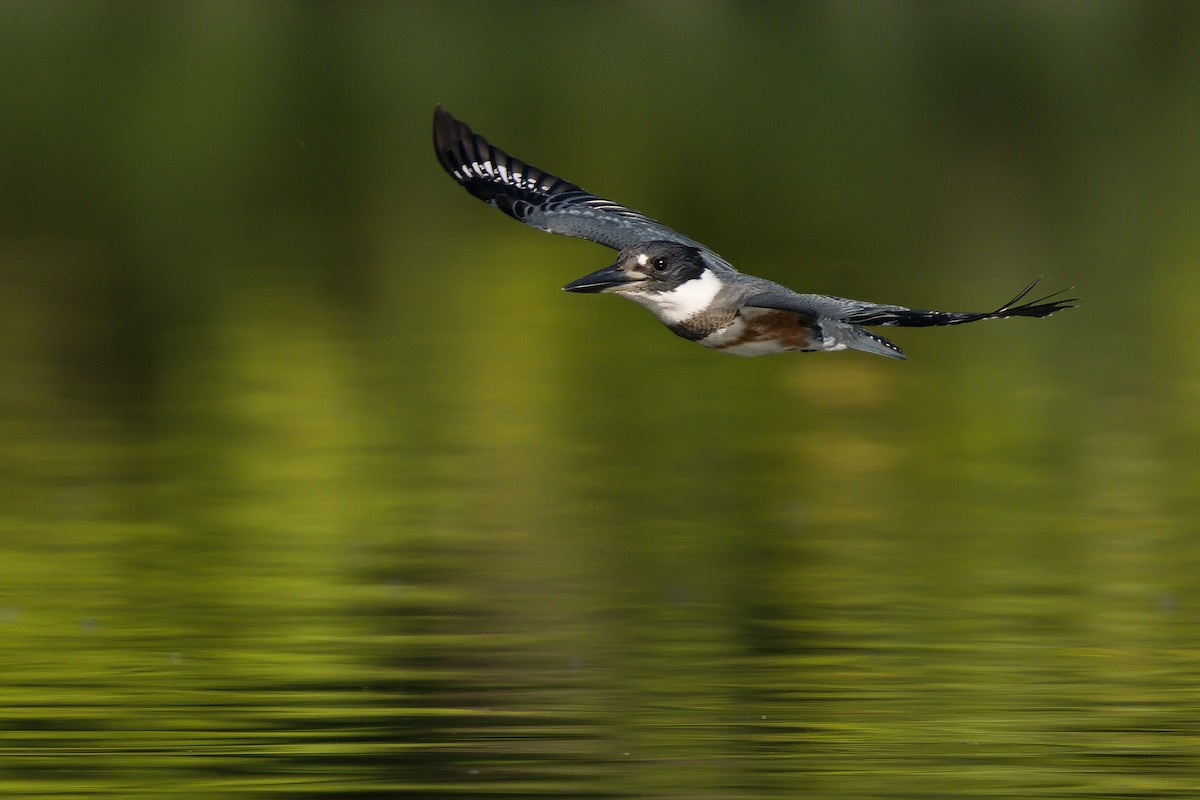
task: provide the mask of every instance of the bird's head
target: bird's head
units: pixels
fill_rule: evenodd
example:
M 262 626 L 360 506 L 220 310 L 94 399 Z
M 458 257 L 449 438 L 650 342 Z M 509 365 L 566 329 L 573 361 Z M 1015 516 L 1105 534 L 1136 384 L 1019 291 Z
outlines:
M 579 278 L 563 287 L 565 291 L 588 293 L 611 293 L 623 295 L 647 307 L 667 323 L 680 321 L 706 309 L 722 287 L 722 283 L 713 270 L 706 264 L 703 253 L 696 247 L 669 241 L 649 241 L 625 248 L 619 253 L 615 264 Z

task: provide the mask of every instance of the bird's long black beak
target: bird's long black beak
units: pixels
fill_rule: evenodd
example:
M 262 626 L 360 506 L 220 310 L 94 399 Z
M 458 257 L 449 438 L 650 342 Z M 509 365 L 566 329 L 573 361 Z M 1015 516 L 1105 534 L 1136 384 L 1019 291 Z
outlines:
M 633 282 L 635 279 L 631 278 L 615 264 L 579 278 L 562 287 L 564 291 L 584 293 L 597 293 Z

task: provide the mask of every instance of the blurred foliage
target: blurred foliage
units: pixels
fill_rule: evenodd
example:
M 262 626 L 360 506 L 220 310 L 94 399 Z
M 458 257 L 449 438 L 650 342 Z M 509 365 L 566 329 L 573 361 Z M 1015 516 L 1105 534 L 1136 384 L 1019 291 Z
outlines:
M 192 795 L 679 797 L 1187 796 L 1200 766 L 1198 711 L 1200 328 L 1189 302 L 1200 290 L 1200 7 L 1181 2 L 1005 3 L 115 3 L 38 1 L 0 3 L 0 353 L 0 704 L 0 790 L 7 796 L 161 796 L 164 785 Z M 525 229 L 466 195 L 441 173 L 429 146 L 431 107 L 439 101 L 508 151 L 702 239 L 743 269 L 803 289 L 936 308 L 987 308 L 1043 272 L 1049 289 L 1075 283 L 1082 307 L 1049 319 L 897 333 L 911 360 L 902 364 L 854 353 L 738 360 L 683 343 L 630 303 L 560 294 L 558 286 L 607 262 L 609 251 Z

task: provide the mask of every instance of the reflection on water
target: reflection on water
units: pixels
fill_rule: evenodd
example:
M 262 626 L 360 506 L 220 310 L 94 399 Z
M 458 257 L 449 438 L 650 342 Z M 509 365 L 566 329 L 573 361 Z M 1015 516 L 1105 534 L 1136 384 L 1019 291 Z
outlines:
M 69 18 L 9 3 L 0 30 L 26 32 L 0 50 L 11 75 L 38 74 L 0 87 L 0 97 L 29 131 L 0 130 L 0 276 L 0 796 L 163 796 L 839 798 L 1192 796 L 1200 773 L 1200 502 L 1196 239 L 1194 28 L 1168 6 L 1099 6 L 1067 16 L 942 9 L 869 24 L 843 3 L 784 12 L 717 6 L 541 10 L 528 31 L 549 53 L 530 64 L 496 56 L 504 37 L 425 7 L 189 5 L 186 17 L 88 7 Z M 989 307 L 1037 273 L 1078 287 L 1084 306 L 1049 319 L 897 333 L 908 363 L 850 353 L 735 360 L 675 339 L 633 304 L 558 292 L 564 282 L 607 263 L 608 251 L 523 230 L 453 187 L 428 152 L 428 115 L 439 99 L 506 146 L 597 188 L 631 186 L 627 200 L 698 231 L 749 270 L 805 288 L 919 305 Z M 687 105 L 696 125 L 620 136 L 664 102 Z M 555 77 L 543 68 L 595 52 L 607 67 Z M 739 202 L 736 215 L 696 184 L 695 162 Z M 496 101 L 492 74 L 526 102 Z M 629 109 L 615 122 L 582 110 L 586 106 Z
M 605 393 L 585 380 L 548 381 L 564 364 L 528 363 L 517 353 L 469 391 L 433 374 L 373 367 L 375 350 L 301 318 L 229 321 L 227 349 L 169 388 L 163 405 L 126 420 L 63 421 L 10 436 L 3 609 L 6 782 L 13 792 L 157 795 L 166 784 L 192 792 L 439 796 L 1031 796 L 1183 793 L 1197 775 L 1197 540 L 1181 509 L 1183 486 L 1153 480 L 1160 470 L 1191 468 L 1141 451 L 1149 443 L 1132 432 L 1062 438 L 1070 398 L 1036 398 L 1037 382 L 1013 377 L 1010 402 L 1031 402 L 1047 425 L 1012 441 L 955 442 L 969 430 L 923 443 L 928 402 L 952 419 L 962 393 L 932 399 L 885 362 L 830 357 L 752 374 L 739 362 L 682 362 L 676 379 L 704 395 L 692 403 L 659 375 L 610 383 Z M 813 396 L 818 385 L 901 399 L 839 403 Z

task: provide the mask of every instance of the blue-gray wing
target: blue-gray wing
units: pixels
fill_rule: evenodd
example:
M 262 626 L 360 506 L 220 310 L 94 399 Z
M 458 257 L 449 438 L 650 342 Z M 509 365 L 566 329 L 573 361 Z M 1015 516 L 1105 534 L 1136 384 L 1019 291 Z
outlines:
M 493 145 L 439 105 L 435 107 L 433 128 L 435 149 L 440 165 L 467 191 L 519 221 L 544 231 L 585 239 L 619 250 L 647 241 L 664 240 L 700 248 L 718 268 L 732 269 L 725 260 L 705 247 L 641 213 L 594 195 L 571 183 L 509 155 Z
M 861 317 L 887 312 L 899 312 L 909 310 L 899 306 L 881 305 L 832 296 L 816 294 L 802 294 L 794 292 L 782 286 L 772 285 L 772 287 L 751 295 L 745 301 L 745 305 L 756 307 L 775 309 L 795 312 L 815 321 L 821 319 L 842 321 L 859 322 Z M 889 324 L 887 323 L 866 323 L 870 324 Z
M 848 347 L 895 358 L 904 358 L 901 349 L 891 341 L 860 326 L 885 326 L 918 327 L 955 325 L 990 319 L 999 319 L 1017 316 L 1044 317 L 1074 305 L 1076 298 L 1058 298 L 1062 291 L 1031 301 L 1021 302 L 1039 282 L 1040 278 L 1032 282 L 1010 301 L 991 312 L 946 312 L 907 308 L 902 306 L 877 304 L 832 296 L 813 294 L 798 294 L 781 286 L 764 281 L 758 290 L 746 297 L 743 305 L 794 312 L 814 322 L 828 339 Z
M 1028 285 L 1011 300 L 992 311 L 982 312 L 949 312 L 915 309 L 894 305 L 885 305 L 824 295 L 795 293 L 781 286 L 773 285 L 747 298 L 746 305 L 793 311 L 814 318 L 830 319 L 857 325 L 915 327 L 955 325 L 990 319 L 999 319 L 1018 316 L 1043 317 L 1073 306 L 1077 298 L 1059 298 L 1064 290 L 1031 301 L 1021 302 L 1040 282 L 1040 277 Z

